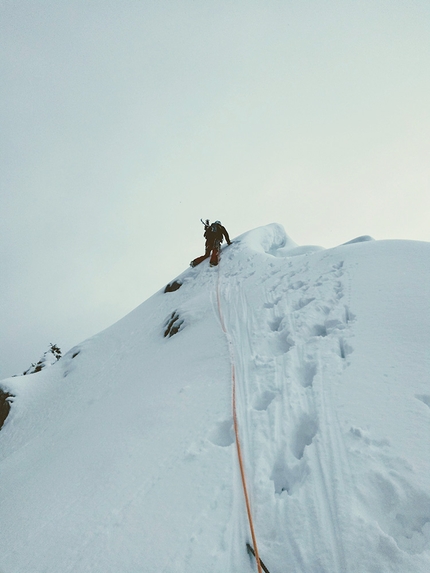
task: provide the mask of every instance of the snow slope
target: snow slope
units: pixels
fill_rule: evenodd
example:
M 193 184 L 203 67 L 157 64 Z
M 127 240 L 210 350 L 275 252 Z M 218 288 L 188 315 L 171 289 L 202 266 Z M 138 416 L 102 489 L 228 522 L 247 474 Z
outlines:
M 250 538 L 240 480 L 232 423 L 230 349 L 235 363 L 240 433 L 260 555 L 271 573 L 428 573 L 430 569 L 430 244 L 404 241 L 374 241 L 365 236 L 333 249 L 297 246 L 276 223 L 244 234 L 224 250 L 219 268 L 209 268 L 206 262 L 176 278 L 182 285 L 176 292 L 158 292 L 121 321 L 73 349 L 51 367 L 39 373 L 2 381 L 1 388 L 17 396 L 0 434 L 0 573 L 44 573 L 255 572 L 255 564 L 246 553 L 245 544 Z M 171 337 L 162 335 L 171 324 L 180 330 Z M 217 294 L 228 336 L 221 329 Z

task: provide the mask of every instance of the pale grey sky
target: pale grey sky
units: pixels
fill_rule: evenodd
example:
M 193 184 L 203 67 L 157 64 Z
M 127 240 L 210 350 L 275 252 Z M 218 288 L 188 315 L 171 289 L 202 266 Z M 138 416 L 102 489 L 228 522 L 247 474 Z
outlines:
M 1 303 L 0 377 L 22 372 L 55 341 L 64 351 L 118 320 L 187 267 L 189 261 L 203 251 L 200 218 L 221 219 L 232 236 L 271 222 L 281 223 L 296 243 L 334 246 L 366 233 L 378 239 L 430 240 L 428 217 L 430 206 L 430 2 L 426 0 L 180 0 L 67 0 L 0 0 L 0 82 Z

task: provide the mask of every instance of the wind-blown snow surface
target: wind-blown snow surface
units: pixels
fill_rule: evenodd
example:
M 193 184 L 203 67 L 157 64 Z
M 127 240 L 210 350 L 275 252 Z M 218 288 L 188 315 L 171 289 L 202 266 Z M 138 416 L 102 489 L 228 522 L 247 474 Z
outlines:
M 256 568 L 244 549 L 249 536 L 232 427 L 229 342 L 221 329 L 217 305 L 217 289 L 236 367 L 239 424 L 260 555 L 271 573 L 428 573 L 430 569 L 430 243 L 399 241 L 373 241 L 368 237 L 329 250 L 294 245 L 279 225 L 270 225 L 245 234 L 224 250 L 219 268 L 210 268 L 206 262 L 181 274 L 179 291 L 158 293 L 112 327 L 76 347 L 53 366 L 37 374 L 4 380 L 1 387 L 16 397 L 0 436 L 0 573 L 48 573 L 251 572 Z M 163 333 L 176 317 L 177 334 L 164 338 Z

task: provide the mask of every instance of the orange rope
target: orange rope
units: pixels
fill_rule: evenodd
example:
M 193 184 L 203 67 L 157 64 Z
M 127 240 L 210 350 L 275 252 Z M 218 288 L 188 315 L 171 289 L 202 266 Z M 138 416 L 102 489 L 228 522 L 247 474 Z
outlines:
M 218 268 L 217 289 L 217 303 L 221 326 L 223 331 L 227 338 L 229 344 L 231 367 L 232 389 L 232 404 L 234 428 L 237 453 L 239 464 L 242 484 L 245 500 L 248 519 L 255 555 L 258 571 L 258 573 L 262 573 L 261 565 L 258 550 L 250 503 L 246 481 L 246 478 L 240 441 L 239 436 L 239 428 L 236 407 L 236 383 L 235 364 L 232 349 L 232 344 L 227 332 L 222 312 L 220 297 L 219 274 L 219 270 Z

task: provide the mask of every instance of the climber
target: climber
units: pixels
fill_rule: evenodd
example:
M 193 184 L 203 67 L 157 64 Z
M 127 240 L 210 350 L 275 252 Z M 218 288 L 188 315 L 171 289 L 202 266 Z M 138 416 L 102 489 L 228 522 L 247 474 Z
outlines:
M 199 264 L 204 260 L 210 257 L 210 266 L 216 266 L 219 261 L 221 242 L 222 244 L 224 237 L 230 246 L 231 242 L 227 231 L 220 221 L 216 221 L 210 225 L 209 218 L 205 222 L 203 220 L 204 229 L 204 236 L 206 240 L 205 247 L 205 254 L 193 260 L 190 264 L 193 268 Z

